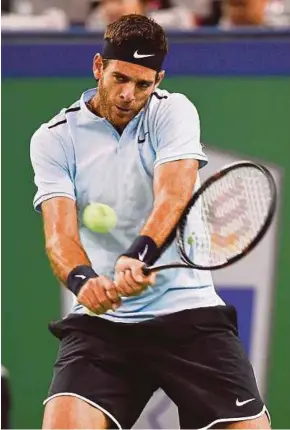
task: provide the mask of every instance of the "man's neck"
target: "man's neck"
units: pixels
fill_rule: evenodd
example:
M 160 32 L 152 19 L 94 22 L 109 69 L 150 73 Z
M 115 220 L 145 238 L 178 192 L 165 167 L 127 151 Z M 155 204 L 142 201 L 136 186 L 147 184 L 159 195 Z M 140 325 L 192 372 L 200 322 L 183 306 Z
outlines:
M 89 100 L 86 104 L 90 111 L 97 116 L 101 117 L 106 118 L 103 111 L 102 110 L 99 97 L 98 98 L 98 94 L 96 94 L 93 98 Z M 121 135 L 125 127 L 117 127 L 113 124 L 111 123 L 113 127 L 117 130 L 120 135 Z
M 87 102 L 87 106 L 90 110 L 91 112 L 100 117 L 104 117 L 104 113 L 103 113 L 101 108 L 99 98 L 97 93 L 94 97 Z

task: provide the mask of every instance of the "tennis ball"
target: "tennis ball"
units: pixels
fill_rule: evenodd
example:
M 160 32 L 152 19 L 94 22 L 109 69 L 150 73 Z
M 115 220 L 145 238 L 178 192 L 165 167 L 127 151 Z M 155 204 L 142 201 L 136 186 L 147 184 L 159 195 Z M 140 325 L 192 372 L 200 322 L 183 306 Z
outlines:
M 85 226 L 89 229 L 94 232 L 101 233 L 107 233 L 115 227 L 117 222 L 117 216 L 115 211 L 109 206 L 105 204 L 99 203 L 91 203 L 84 209 L 83 214 L 83 222 Z

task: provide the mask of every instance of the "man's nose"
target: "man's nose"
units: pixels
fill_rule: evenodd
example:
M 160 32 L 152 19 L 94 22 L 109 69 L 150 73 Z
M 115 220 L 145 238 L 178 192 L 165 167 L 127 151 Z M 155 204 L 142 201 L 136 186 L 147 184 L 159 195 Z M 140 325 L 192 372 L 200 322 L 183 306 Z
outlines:
M 129 83 L 125 85 L 122 88 L 120 95 L 120 97 L 124 102 L 129 103 L 133 101 L 135 96 L 135 86 L 133 83 Z

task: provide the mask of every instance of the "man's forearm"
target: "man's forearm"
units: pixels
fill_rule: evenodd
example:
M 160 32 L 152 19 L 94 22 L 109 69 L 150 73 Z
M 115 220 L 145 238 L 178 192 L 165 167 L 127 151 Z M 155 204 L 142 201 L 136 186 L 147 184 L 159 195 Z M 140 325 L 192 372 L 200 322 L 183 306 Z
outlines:
M 46 251 L 52 267 L 53 271 L 58 278 L 65 284 L 69 274 L 76 266 L 83 265 L 87 265 L 91 266 L 90 261 L 86 253 L 80 243 L 76 241 L 69 237 L 64 236 L 49 242 L 46 247 Z
M 161 247 L 169 236 L 177 224 L 186 205 L 189 199 L 186 199 L 174 196 L 166 196 L 166 197 L 159 199 L 155 203 L 153 210 L 150 215 L 146 223 L 141 231 L 141 235 L 145 235 L 151 237 L 154 241 L 158 247 Z
M 192 195 L 196 179 L 198 167 L 198 161 L 193 159 L 186 159 L 171 162 L 160 165 L 156 170 L 154 174 L 154 191 L 155 199 L 153 209 L 146 223 L 141 231 L 141 235 L 145 235 L 151 237 L 159 248 L 163 245 L 178 223 L 183 212 Z

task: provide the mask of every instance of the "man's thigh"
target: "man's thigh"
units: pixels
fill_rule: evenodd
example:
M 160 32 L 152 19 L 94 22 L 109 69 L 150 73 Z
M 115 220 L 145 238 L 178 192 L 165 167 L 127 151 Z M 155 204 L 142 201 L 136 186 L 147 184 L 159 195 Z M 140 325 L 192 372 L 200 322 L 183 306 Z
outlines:
M 120 336 L 111 336 L 111 332 L 105 333 L 107 325 L 102 322 L 101 336 L 74 330 L 65 330 L 65 334 L 61 336 L 61 341 L 58 356 L 55 364 L 53 377 L 47 398 L 43 403 L 49 405 L 54 399 L 64 396 L 77 398 L 99 410 L 108 418 L 109 428 L 130 428 L 138 418 L 155 389 L 150 376 L 141 371 L 124 346 L 121 341 Z M 62 324 L 69 324 L 65 321 L 59 323 L 57 329 Z M 64 402 L 73 401 L 68 399 Z
M 53 398 L 46 403 L 44 414 L 42 430 L 43 429 L 107 429 L 111 427 L 111 421 L 105 413 L 91 404 L 75 396 L 61 395 Z
M 269 418 L 266 412 L 260 416 L 256 418 L 249 420 L 233 422 L 227 424 L 223 424 L 222 428 L 227 429 L 257 429 L 266 430 L 271 428 L 270 425 Z
M 170 345 L 160 351 L 156 372 L 159 376 L 159 384 L 178 407 L 181 428 L 206 428 L 215 426 L 221 423 L 224 427 L 228 424 L 245 420 L 253 420 L 264 415 L 266 408 L 260 397 L 252 367 L 245 353 L 237 334 L 235 310 L 231 307 L 220 306 L 182 312 L 176 316 L 175 324 L 167 327 L 172 333 L 172 341 Z

